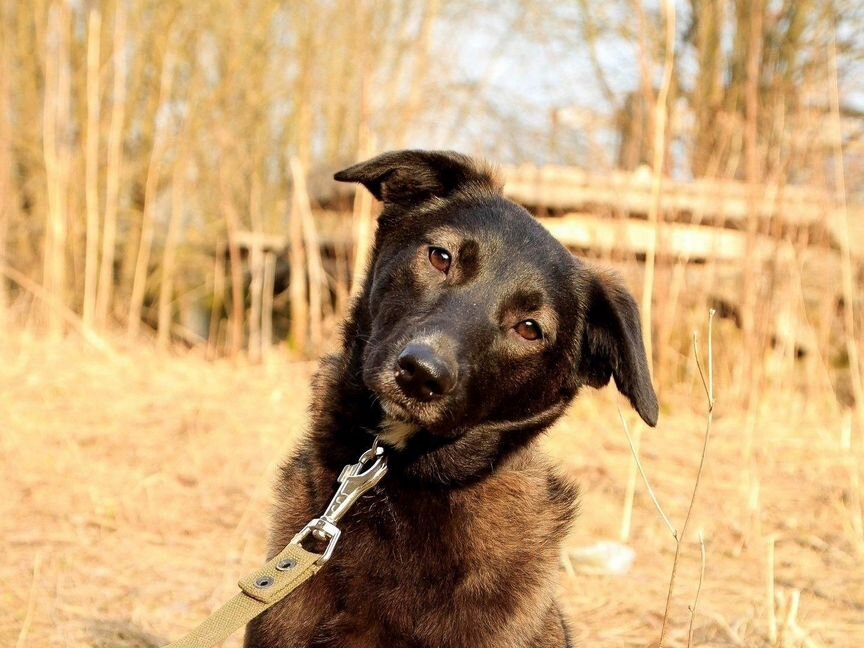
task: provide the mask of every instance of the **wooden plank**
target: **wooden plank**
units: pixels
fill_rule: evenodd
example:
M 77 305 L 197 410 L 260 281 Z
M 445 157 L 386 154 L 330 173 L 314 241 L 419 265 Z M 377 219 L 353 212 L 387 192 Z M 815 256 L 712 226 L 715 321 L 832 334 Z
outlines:
M 609 218 L 586 213 L 569 213 L 560 217 L 538 218 L 563 244 L 572 248 L 596 250 L 601 252 L 614 250 L 644 255 L 653 243 L 653 234 L 650 224 L 642 220 Z M 661 241 L 655 253 L 696 260 L 714 259 L 720 261 L 735 261 L 743 258 L 746 248 L 746 235 L 741 231 L 716 227 L 676 223 L 665 223 L 660 227 Z M 314 217 L 320 229 L 322 244 L 346 246 L 352 244 L 351 214 L 327 210 L 315 210 Z M 242 247 L 251 248 L 257 236 L 261 238 L 262 249 L 277 252 L 283 251 L 288 243 L 285 236 L 239 231 L 236 238 Z M 850 211 L 850 244 L 853 254 L 859 257 L 864 256 L 864 217 Z M 784 242 L 762 236 L 757 241 L 757 255 L 772 255 Z M 829 230 L 837 237 L 842 233 L 839 218 L 828 222 Z
M 601 252 L 620 251 L 644 255 L 654 244 L 653 228 L 647 221 L 628 219 L 616 219 L 589 214 L 571 213 L 561 217 L 537 218 L 563 245 L 576 249 L 588 249 Z M 666 223 L 660 229 L 660 240 L 655 253 L 696 260 L 713 259 L 721 261 L 732 261 L 744 258 L 746 247 L 746 235 L 741 231 L 705 226 L 671 223 Z M 277 252 L 285 250 L 287 239 L 282 236 L 238 231 L 237 240 L 241 247 L 252 247 L 256 242 L 265 250 Z M 756 254 L 771 255 L 779 243 L 767 237 L 759 237 Z M 316 219 L 322 214 L 316 211 Z M 346 241 L 350 232 L 345 232 Z M 323 218 L 332 218 L 333 214 Z
M 583 210 L 589 207 L 601 207 L 624 213 L 648 213 L 652 199 L 650 173 L 617 171 L 602 175 L 591 174 L 577 168 L 545 166 L 502 166 L 506 196 L 525 205 L 555 209 Z M 665 211 L 677 213 L 683 212 L 735 221 L 745 220 L 749 213 L 748 187 L 745 183 L 723 180 L 698 180 L 690 182 L 681 182 L 665 179 L 662 186 L 662 206 Z M 798 186 L 771 187 L 766 185 L 758 199 L 757 210 L 761 217 L 780 218 L 791 224 L 809 224 L 830 221 L 836 218 L 839 202 L 829 193 L 812 187 Z M 850 209 L 850 220 L 864 219 L 864 210 L 858 207 Z
M 646 221 L 627 219 L 614 219 L 588 214 L 568 214 L 561 217 L 537 219 L 566 247 L 606 252 L 617 251 L 643 255 L 653 248 L 656 254 L 694 260 L 738 261 L 746 255 L 746 236 L 743 232 L 706 226 L 670 223 L 661 226 L 656 244 L 652 225 Z M 758 237 L 755 253 L 763 258 L 772 255 L 782 243 L 766 237 Z

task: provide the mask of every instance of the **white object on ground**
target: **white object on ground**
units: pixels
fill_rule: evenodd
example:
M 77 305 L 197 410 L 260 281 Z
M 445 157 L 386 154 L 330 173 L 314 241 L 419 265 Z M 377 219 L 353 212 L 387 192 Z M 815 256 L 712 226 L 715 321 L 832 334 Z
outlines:
M 569 550 L 565 553 L 564 560 L 576 570 L 584 574 L 601 575 L 621 575 L 630 571 L 635 559 L 635 550 L 627 545 L 612 541 L 602 541 L 589 546 Z

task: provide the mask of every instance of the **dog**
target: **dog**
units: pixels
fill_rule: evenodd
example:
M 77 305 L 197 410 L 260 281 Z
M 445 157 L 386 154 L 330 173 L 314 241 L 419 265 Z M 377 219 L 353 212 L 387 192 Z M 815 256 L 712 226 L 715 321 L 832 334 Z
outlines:
M 362 183 L 382 204 L 368 273 L 343 328 L 341 351 L 323 360 L 315 380 L 311 428 L 279 476 L 269 555 L 276 555 L 307 522 L 324 511 L 343 465 L 355 462 L 377 434 L 387 449 L 389 471 L 377 488 L 364 496 L 341 522 L 342 539 L 331 561 L 318 575 L 246 626 L 246 648 L 523 648 L 559 648 L 572 645 L 555 595 L 560 546 L 577 511 L 577 490 L 535 448 L 534 440 L 556 420 L 583 386 L 602 387 L 612 379 L 646 423 L 655 426 L 659 410 L 643 346 L 637 303 L 613 276 L 589 267 L 565 249 L 524 208 L 504 198 L 491 169 L 456 152 L 409 150 L 387 153 L 335 173 L 336 181 Z

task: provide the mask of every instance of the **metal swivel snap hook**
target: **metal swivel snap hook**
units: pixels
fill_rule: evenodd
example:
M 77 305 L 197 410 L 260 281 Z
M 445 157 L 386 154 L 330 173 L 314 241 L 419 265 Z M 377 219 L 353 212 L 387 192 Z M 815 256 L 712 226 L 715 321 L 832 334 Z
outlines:
M 383 448 L 378 445 L 378 439 L 376 435 L 372 447 L 363 453 L 357 463 L 346 465 L 338 477 L 339 487 L 327 507 L 323 515 L 310 521 L 292 540 L 292 544 L 300 544 L 310 533 L 317 539 L 329 542 L 318 563 L 323 564 L 329 560 L 341 533 L 337 523 L 363 494 L 379 483 L 388 470 Z

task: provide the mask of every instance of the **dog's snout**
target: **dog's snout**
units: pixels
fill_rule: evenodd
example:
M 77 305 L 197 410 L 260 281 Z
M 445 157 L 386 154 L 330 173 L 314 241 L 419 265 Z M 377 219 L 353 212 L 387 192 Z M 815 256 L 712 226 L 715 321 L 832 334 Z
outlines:
M 456 384 L 457 374 L 456 368 L 433 349 L 426 345 L 413 343 L 406 346 L 397 359 L 397 364 L 395 376 L 397 384 L 407 396 L 426 401 L 435 399 L 452 391 Z

